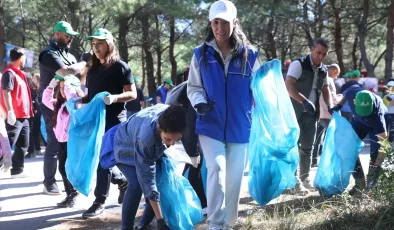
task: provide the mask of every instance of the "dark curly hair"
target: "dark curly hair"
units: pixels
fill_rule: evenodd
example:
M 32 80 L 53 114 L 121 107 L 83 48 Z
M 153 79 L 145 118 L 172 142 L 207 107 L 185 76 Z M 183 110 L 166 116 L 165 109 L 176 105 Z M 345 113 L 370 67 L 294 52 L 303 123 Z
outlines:
M 166 133 L 183 133 L 186 128 L 186 115 L 185 110 L 182 106 L 178 105 L 170 105 L 161 115 L 159 119 L 159 125 L 160 129 Z

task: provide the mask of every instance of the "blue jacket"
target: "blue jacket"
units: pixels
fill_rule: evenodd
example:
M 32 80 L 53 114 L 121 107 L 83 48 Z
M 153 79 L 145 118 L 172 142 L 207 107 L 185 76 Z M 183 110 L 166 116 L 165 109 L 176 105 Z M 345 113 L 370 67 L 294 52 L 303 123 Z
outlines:
M 199 62 L 201 79 L 206 95 L 207 101 L 215 100 L 215 106 L 212 111 L 202 116 L 198 115 L 196 123 L 196 133 L 207 136 L 216 140 L 233 143 L 248 143 L 250 134 L 251 124 L 251 113 L 253 97 L 250 87 L 252 75 L 252 69 L 258 56 L 258 51 L 248 47 L 248 55 L 244 70 L 243 72 L 243 48 L 232 58 L 229 64 L 227 76 L 225 72 L 225 67 L 219 53 L 211 46 L 204 44 L 194 49 L 194 55 Z M 201 53 L 204 45 L 206 48 L 206 57 L 207 63 L 204 63 Z
M 156 186 L 156 162 L 164 153 L 165 148 L 157 131 L 158 120 L 160 116 L 168 107 L 168 105 L 163 104 L 159 104 L 142 110 L 133 116 L 125 123 L 121 123 L 114 137 L 114 154 L 116 162 L 136 167 L 137 177 L 144 193 L 147 198 L 154 201 L 159 201 L 159 193 Z

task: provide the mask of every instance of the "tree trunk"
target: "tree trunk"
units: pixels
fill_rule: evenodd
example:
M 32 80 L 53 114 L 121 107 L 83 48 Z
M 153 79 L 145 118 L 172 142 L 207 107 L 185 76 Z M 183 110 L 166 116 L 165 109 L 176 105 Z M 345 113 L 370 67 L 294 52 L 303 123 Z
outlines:
M 271 14 L 272 16 L 269 20 L 267 28 L 268 32 L 267 35 L 268 45 L 267 49 L 270 50 L 271 58 L 277 58 L 276 43 L 274 37 L 275 37 L 274 30 L 275 22 L 273 16 L 274 12 Z
M 176 82 L 176 83 L 177 84 L 181 83 L 176 81 L 177 69 L 177 64 L 174 53 L 175 37 L 175 18 L 174 16 L 170 16 L 170 35 L 169 44 L 169 58 L 171 65 L 171 77 L 173 82 Z
M 394 0 L 391 0 L 391 5 L 389 11 L 387 23 L 387 45 L 385 59 L 385 80 L 392 78 L 392 67 L 393 55 L 393 51 L 394 27 Z
M 304 25 L 304 29 L 306 33 L 306 37 L 308 42 L 309 47 L 312 48 L 313 44 L 313 40 L 314 40 L 312 36 L 310 27 L 309 23 L 308 14 L 308 3 L 306 0 L 305 3 L 303 5 L 303 15 Z
M 149 33 L 150 24 L 149 23 L 149 15 L 145 14 L 140 17 L 142 28 L 142 36 L 143 46 L 142 44 L 145 53 L 146 69 L 147 80 L 148 84 L 148 93 L 150 97 L 153 97 L 155 93 L 156 89 L 156 85 L 154 75 L 154 66 L 152 50 L 152 46 L 151 37 Z
M 340 15 L 340 11 L 335 5 L 335 0 L 330 0 L 330 3 L 332 7 L 334 15 L 335 21 L 334 32 L 335 50 L 338 62 L 338 64 L 340 68 L 342 73 L 343 73 L 345 69 L 343 60 L 343 56 L 342 37 L 341 33 L 342 31 L 342 25 Z
M 81 32 L 79 27 L 80 23 L 80 18 L 82 17 L 80 13 L 80 0 L 75 0 L 71 1 L 68 1 L 68 2 L 67 6 L 70 12 L 71 17 L 71 21 L 70 23 L 74 31 Z M 81 39 L 85 39 L 80 37 L 82 36 L 76 36 L 73 41 L 70 48 L 70 52 L 75 56 L 78 61 L 81 54 L 82 54 L 82 50 L 80 49 L 81 45 Z
M 141 48 L 141 64 L 142 70 L 141 68 L 142 74 L 142 79 L 141 88 L 143 89 L 145 88 L 146 78 L 145 63 L 144 50 L 145 49 Z
M 19 4 L 21 17 L 22 31 L 23 31 L 22 40 L 21 47 L 25 48 L 25 39 L 26 41 L 25 35 L 26 31 L 25 22 L 23 10 L 22 0 L 19 0 Z
M 355 38 L 353 43 L 352 54 L 351 52 L 353 64 L 353 69 L 359 69 L 357 68 L 358 66 L 358 62 L 357 64 L 358 60 L 357 50 L 358 40 L 359 42 L 358 36 L 355 36 Z
M 6 63 L 2 61 L 6 54 L 5 44 L 6 40 L 5 29 L 4 14 L 4 10 L 3 6 L 4 4 L 4 0 L 0 0 L 0 70 L 2 73 L 6 66 Z
M 118 42 L 119 54 L 122 59 L 127 63 L 128 63 L 129 59 L 128 49 L 127 38 L 127 34 L 129 29 L 128 20 L 128 15 L 126 14 L 120 14 L 118 17 L 119 31 Z
M 322 36 L 322 34 L 324 27 L 323 23 L 324 19 L 324 13 L 323 9 L 322 0 L 316 0 L 315 7 L 317 12 L 317 16 L 315 19 L 315 37 L 318 38 Z
M 367 21 L 369 14 L 369 0 L 363 0 L 363 14 L 360 22 L 358 26 L 358 35 L 360 42 L 359 41 L 360 50 L 362 61 L 368 73 L 368 77 L 375 77 L 373 65 L 370 62 L 368 58 L 366 50 L 365 39 L 367 31 Z
M 158 19 L 159 15 L 155 15 L 156 35 L 156 44 L 157 62 L 157 71 L 156 73 L 157 85 L 160 85 L 162 82 L 162 76 L 161 72 L 162 62 L 162 56 L 160 31 L 159 21 Z

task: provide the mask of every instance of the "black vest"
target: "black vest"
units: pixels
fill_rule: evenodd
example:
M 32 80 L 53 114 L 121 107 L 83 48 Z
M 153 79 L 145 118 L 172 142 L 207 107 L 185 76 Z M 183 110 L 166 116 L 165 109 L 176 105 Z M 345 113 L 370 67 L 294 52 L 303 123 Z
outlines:
M 40 65 L 39 64 L 40 72 L 40 95 L 42 95 L 42 93 L 49 84 L 50 82 L 53 78 L 57 70 L 55 70 L 52 68 L 47 67 L 47 66 L 46 62 L 43 66 L 42 61 L 42 55 L 45 53 L 50 53 L 59 57 L 65 65 L 69 66 L 73 64 L 77 63 L 77 61 L 74 56 L 65 49 L 59 48 L 56 43 L 52 38 L 49 45 L 40 53 L 39 57 L 39 61 Z
M 296 89 L 303 95 L 308 98 L 312 90 L 314 77 L 314 72 L 311 61 L 310 55 L 308 55 L 295 60 L 300 62 L 302 69 L 302 73 L 300 77 L 296 82 Z M 318 119 L 320 114 L 319 107 L 319 100 L 322 90 L 325 78 L 327 78 L 327 70 L 326 66 L 322 63 L 322 67 L 318 69 L 317 93 L 317 96 L 315 104 L 316 110 L 316 119 Z M 294 108 L 297 119 L 298 120 L 304 110 L 303 105 L 298 102 L 292 98 L 291 99 Z

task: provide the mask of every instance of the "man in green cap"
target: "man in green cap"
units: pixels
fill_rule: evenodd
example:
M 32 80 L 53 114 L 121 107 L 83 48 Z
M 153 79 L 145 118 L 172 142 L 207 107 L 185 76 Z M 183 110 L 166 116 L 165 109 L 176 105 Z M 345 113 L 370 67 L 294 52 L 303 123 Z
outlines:
M 375 185 L 379 171 L 380 171 L 381 165 L 384 159 L 384 153 L 378 150 L 381 148 L 379 142 L 387 138 L 387 134 L 385 116 L 387 110 L 381 98 L 369 91 L 364 89 L 362 85 L 358 84 L 353 84 L 344 91 L 343 92 L 344 98 L 330 110 L 331 115 L 335 111 L 339 111 L 344 103 L 348 102 L 352 115 L 350 122 L 353 128 L 362 141 L 369 133 L 371 141 L 370 164 L 368 179 L 368 187 L 371 188 Z M 363 170 L 359 159 L 356 163 L 356 167 L 353 176 L 355 178 L 356 184 L 350 192 L 351 195 L 367 187 Z M 376 147 L 372 147 L 372 142 L 376 143 Z
M 163 85 L 159 86 L 155 94 L 154 99 L 154 104 L 162 103 L 163 104 L 165 103 L 168 91 L 174 86 L 172 80 L 170 79 L 168 79 L 163 82 Z
M 64 21 L 59 21 L 55 26 L 53 30 L 53 35 L 47 47 L 39 54 L 40 82 L 40 97 L 44 91 L 56 74 L 63 76 L 70 74 L 74 75 L 79 74 L 86 64 L 85 60 L 78 63 L 76 59 L 69 51 L 72 42 L 74 37 L 79 35 L 79 33 L 74 31 L 70 24 Z M 40 109 L 45 121 L 48 138 L 44 158 L 44 193 L 51 195 L 60 195 L 60 191 L 56 183 L 55 176 L 57 168 L 57 157 L 59 148 L 59 144 L 54 133 L 52 123 L 52 110 L 51 110 L 43 104 L 41 104 Z

